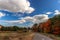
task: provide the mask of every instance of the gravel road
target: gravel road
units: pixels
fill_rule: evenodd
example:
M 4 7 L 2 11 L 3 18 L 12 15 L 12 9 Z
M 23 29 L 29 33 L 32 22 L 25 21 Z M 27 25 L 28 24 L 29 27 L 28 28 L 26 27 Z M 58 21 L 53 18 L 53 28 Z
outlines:
M 39 34 L 40 33 L 35 33 L 34 38 L 33 36 L 33 40 L 54 40 L 46 36 Z

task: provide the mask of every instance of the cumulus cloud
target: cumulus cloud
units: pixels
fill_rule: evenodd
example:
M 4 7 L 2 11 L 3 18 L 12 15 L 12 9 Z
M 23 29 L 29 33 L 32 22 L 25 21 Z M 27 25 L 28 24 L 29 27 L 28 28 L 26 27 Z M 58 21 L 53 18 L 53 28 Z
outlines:
M 49 19 L 48 16 L 49 15 L 43 14 L 41 15 L 36 15 L 32 18 L 34 18 L 36 23 L 40 23 L 45 22 Z
M 5 16 L 5 13 L 4 15 L 1 11 L 0 14 L 0 18 L 4 16 Z
M 22 19 L 26 20 L 24 21 L 29 21 L 34 23 L 38 23 L 45 22 L 49 19 L 48 15 L 44 14 L 39 14 L 41 15 L 36 15 L 32 17 L 28 16 Z
M 55 13 L 53 14 L 58 15 L 60 14 L 60 11 L 59 10 L 55 10 Z
M 30 7 L 30 2 L 27 0 L 0 0 L 0 9 L 4 10 L 8 10 L 14 12 L 19 12 L 26 13 L 30 13 L 34 11 L 34 8 Z

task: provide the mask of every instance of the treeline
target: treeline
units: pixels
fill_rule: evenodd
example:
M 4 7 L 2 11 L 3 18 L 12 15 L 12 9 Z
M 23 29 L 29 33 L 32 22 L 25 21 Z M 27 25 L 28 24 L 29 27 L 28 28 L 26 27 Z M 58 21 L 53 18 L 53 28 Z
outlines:
M 49 33 L 57 35 L 60 35 L 60 15 L 58 15 L 54 16 L 53 18 L 51 18 L 46 22 L 38 24 L 34 24 L 32 28 L 34 30 L 32 31 L 38 32 Z
M 26 31 L 30 30 L 30 27 L 20 27 L 16 26 L 8 27 L 1 26 L 0 31 Z

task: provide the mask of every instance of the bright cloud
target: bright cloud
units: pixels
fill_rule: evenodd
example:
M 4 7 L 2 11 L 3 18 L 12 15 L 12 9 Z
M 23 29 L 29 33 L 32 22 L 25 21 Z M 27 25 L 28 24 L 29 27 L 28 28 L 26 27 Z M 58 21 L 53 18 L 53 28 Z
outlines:
M 41 15 L 36 15 L 32 18 L 36 19 L 35 22 L 38 23 L 46 22 L 49 18 L 48 19 L 48 15 L 44 14 L 39 14 Z
M 4 16 L 5 16 L 5 13 L 4 15 L 1 11 L 0 14 L 0 18 Z
M 55 10 L 55 15 L 59 15 L 60 13 L 60 11 L 59 10 Z
M 28 16 L 22 19 L 24 19 L 24 20 L 33 22 L 35 19 L 33 17 Z
M 47 15 L 52 14 L 52 12 L 48 12 L 46 13 Z
M 23 23 L 27 21 L 24 20 L 20 20 L 19 23 Z
M 49 19 L 48 16 L 49 15 L 43 14 L 39 14 L 41 15 L 36 15 L 32 17 L 28 16 L 22 19 L 26 20 L 24 21 L 29 21 L 34 23 L 38 23 L 45 22 Z
M 14 12 L 19 12 L 17 11 L 24 13 L 30 13 L 34 11 L 34 8 L 30 7 L 30 2 L 27 0 L 0 0 L 0 9 L 7 10 Z

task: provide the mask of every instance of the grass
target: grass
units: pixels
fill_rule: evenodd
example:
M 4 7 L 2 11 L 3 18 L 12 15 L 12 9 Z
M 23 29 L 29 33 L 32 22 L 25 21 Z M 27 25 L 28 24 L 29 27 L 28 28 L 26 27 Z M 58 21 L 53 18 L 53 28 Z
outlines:
M 0 40 L 32 40 L 33 34 L 32 32 L 0 32 Z

